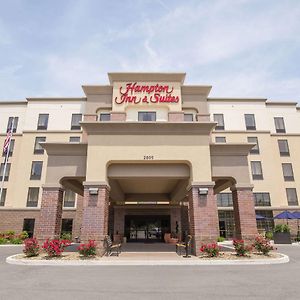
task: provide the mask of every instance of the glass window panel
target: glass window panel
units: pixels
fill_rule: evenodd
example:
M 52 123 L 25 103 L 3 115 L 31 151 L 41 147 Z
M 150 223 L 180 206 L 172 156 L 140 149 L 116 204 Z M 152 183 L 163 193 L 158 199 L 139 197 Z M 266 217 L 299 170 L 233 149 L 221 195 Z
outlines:
M 100 116 L 100 121 L 110 121 L 111 119 L 111 114 L 109 113 L 101 113 Z
M 285 127 L 284 118 L 282 117 L 275 117 L 274 119 L 276 132 L 279 133 L 285 133 L 286 131 L 285 132 Z
M 286 188 L 287 199 L 288 201 L 288 205 L 294 206 L 298 206 L 298 201 L 296 188 Z
M 226 143 L 226 137 L 216 137 L 215 140 L 216 143 Z
M 156 112 L 138 112 L 138 121 L 156 121 Z
M 30 187 L 28 190 L 27 205 L 25 206 L 30 207 L 37 207 L 38 203 L 39 192 L 39 188 L 37 187 Z
M 82 114 L 72 114 L 71 126 L 71 130 L 80 130 L 81 128 L 80 124 L 79 124 L 82 120 Z
M 7 127 L 7 132 L 11 130 L 12 127 L 14 134 L 17 131 L 18 121 L 19 118 L 17 117 L 9 117 Z
M 289 150 L 288 141 L 286 140 L 278 140 L 279 151 L 281 156 L 289 156 Z
M 75 205 L 76 193 L 71 190 L 66 190 L 64 196 L 64 207 L 74 207 Z
M 224 130 L 225 128 L 224 119 L 224 115 L 222 114 L 213 114 L 214 123 L 215 122 L 217 122 L 217 124 L 215 128 L 215 130 Z
M 244 117 L 245 115 L 245 119 L 246 129 L 249 130 L 256 130 L 255 118 L 254 114 L 245 114 Z
M 184 116 L 184 121 L 187 122 L 192 122 L 193 120 L 193 114 L 189 113 L 185 113 Z
M 11 139 L 8 151 L 9 151 L 9 154 L 8 154 L 10 158 L 13 154 L 14 147 L 15 143 L 15 140 L 13 139 Z M 3 150 L 2 156 L 5 157 L 6 155 L 6 154 Z
M 40 143 L 45 142 L 46 142 L 46 137 L 36 137 L 35 139 L 34 150 L 34 154 L 43 154 L 44 152 L 44 150 L 40 144 Z
M 261 162 L 259 161 L 251 161 L 252 178 L 255 179 L 263 179 L 262 168 Z
M 0 201 L 0 206 L 5 206 L 5 202 L 6 198 L 7 190 L 8 189 L 4 188 L 2 189 L 2 193 Z
M 32 163 L 31 174 L 30 179 L 33 180 L 37 180 L 41 179 L 42 168 L 43 162 L 41 161 L 33 161 Z
M 3 163 L 1 163 L 0 170 L 0 180 L 1 182 L 3 178 L 3 174 L 4 176 L 4 180 L 4 181 L 8 181 L 9 179 L 10 169 L 11 167 L 11 163 L 7 163 L 6 168 L 6 170 L 5 167 L 5 164 Z M 4 173 L 4 168 L 5 170 L 5 175 L 4 174 Z
M 292 164 L 290 163 L 284 163 L 282 164 L 283 174 L 285 181 L 294 181 L 294 178 Z
M 247 137 L 248 144 L 249 143 L 254 143 L 256 144 L 250 151 L 251 154 L 259 154 L 259 149 L 258 138 L 256 137 Z
M 49 114 L 39 114 L 37 129 L 40 130 L 46 130 L 48 126 L 48 124 Z
M 74 143 L 79 143 L 80 141 L 80 137 L 70 137 L 69 140 L 69 142 Z
M 35 219 L 24 219 L 23 226 L 23 231 L 26 231 L 28 234 L 30 239 L 31 238 L 33 237 L 34 231 Z

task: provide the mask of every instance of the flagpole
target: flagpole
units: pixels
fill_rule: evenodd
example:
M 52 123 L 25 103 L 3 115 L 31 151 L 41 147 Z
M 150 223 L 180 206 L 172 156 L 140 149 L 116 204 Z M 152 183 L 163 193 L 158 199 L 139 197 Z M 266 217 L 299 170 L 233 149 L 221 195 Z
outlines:
M 10 136 L 9 143 L 7 149 L 7 151 L 5 157 L 3 173 L 1 185 L 0 194 L 0 202 L 2 198 L 2 196 L 4 185 L 5 177 L 7 166 L 8 161 L 9 157 L 10 148 L 12 133 L 13 133 L 13 129 L 15 117 L 13 117 L 13 118 L 10 130 Z

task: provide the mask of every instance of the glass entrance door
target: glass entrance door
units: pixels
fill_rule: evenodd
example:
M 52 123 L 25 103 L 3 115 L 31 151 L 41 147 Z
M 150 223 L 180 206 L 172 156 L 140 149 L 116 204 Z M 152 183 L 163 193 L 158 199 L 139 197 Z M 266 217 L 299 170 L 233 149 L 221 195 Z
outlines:
M 164 232 L 170 232 L 170 216 L 125 216 L 125 233 L 128 242 L 163 242 Z

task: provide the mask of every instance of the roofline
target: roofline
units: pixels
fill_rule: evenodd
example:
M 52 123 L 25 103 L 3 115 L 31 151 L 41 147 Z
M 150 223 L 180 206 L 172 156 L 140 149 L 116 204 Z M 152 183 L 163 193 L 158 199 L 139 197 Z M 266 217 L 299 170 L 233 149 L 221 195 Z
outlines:
M 206 101 L 222 101 L 227 102 L 225 101 L 232 102 L 266 102 L 267 100 L 267 98 L 214 98 L 210 97 L 206 99 L 208 100 Z
M 271 101 L 269 102 L 270 101 L 266 102 L 266 105 L 288 105 L 295 106 L 299 103 L 298 102 L 288 101 Z
M 27 105 L 28 101 L 17 101 L 11 100 L 9 101 L 0 101 L 0 105 L 11 104 L 19 105 L 22 104 Z
M 62 101 L 60 100 L 67 101 L 86 101 L 86 98 L 84 97 L 26 97 L 27 101 Z

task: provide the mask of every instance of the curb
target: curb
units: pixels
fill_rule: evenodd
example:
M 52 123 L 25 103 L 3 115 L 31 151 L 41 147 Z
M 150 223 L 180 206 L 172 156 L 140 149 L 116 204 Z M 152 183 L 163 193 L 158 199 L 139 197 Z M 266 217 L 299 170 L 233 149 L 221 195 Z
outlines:
M 255 259 L 246 261 L 234 260 L 210 260 L 204 261 L 196 258 L 189 260 L 190 259 L 166 260 L 116 260 L 108 258 L 104 258 L 100 260 L 87 261 L 69 260 L 64 261 L 52 260 L 47 261 L 41 260 L 15 259 L 20 254 L 13 255 L 6 258 L 6 262 L 9 264 L 21 265 L 48 266 L 195 266 L 199 265 L 203 266 L 214 265 L 220 266 L 221 265 L 262 265 L 281 264 L 289 262 L 289 256 L 279 253 L 281 257 L 277 258 L 267 259 Z

